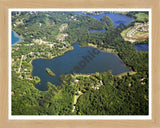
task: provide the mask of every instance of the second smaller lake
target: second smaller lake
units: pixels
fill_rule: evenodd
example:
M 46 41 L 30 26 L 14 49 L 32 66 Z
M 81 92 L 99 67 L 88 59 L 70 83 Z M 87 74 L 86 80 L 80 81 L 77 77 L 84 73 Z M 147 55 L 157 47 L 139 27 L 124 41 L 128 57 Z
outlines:
M 143 43 L 145 44 L 138 44 L 134 45 L 134 50 L 135 48 L 138 52 L 141 51 L 148 51 L 149 50 L 148 46 L 149 47 L 148 43 Z
M 75 11 L 75 13 L 83 15 L 92 17 L 100 21 L 101 18 L 106 15 L 107 16 L 109 16 L 114 24 L 114 28 L 116 28 L 120 23 L 124 23 L 122 24 L 127 25 L 133 21 L 134 21 L 134 18 L 132 18 L 128 16 L 123 15 L 114 13 L 111 13 L 107 12 L 109 13 L 106 12 L 98 15 L 86 14 L 83 13 L 79 11 Z
M 13 45 L 22 41 L 22 38 L 19 36 L 18 35 L 15 31 L 11 31 L 11 40 L 12 38 L 11 43 Z
M 89 33 L 98 32 L 105 32 L 107 30 L 103 29 L 98 30 L 94 29 L 89 29 Z

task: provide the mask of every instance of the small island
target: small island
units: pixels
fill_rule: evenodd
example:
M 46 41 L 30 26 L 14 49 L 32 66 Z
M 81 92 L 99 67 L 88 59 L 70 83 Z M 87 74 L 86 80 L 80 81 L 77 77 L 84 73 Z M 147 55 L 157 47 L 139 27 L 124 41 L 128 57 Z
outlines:
M 50 70 L 52 69 L 47 68 L 46 67 L 46 72 L 51 76 L 55 76 L 57 75 Z

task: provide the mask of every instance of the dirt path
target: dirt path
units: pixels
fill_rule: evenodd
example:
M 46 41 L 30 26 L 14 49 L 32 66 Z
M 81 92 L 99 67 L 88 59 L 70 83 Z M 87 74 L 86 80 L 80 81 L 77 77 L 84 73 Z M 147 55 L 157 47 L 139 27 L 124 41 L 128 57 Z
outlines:
M 24 55 L 22 55 L 20 65 L 18 72 L 19 73 L 21 69 L 22 62 Z
M 75 110 L 76 105 L 77 101 L 81 94 L 82 96 L 83 93 L 79 91 L 79 94 L 77 96 L 75 93 L 74 100 L 73 108 L 72 112 L 76 111 Z

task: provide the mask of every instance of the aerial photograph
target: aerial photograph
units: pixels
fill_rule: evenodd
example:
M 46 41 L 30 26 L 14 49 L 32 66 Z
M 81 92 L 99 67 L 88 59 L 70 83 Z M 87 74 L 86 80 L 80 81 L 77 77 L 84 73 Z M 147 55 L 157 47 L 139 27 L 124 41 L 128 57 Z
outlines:
M 11 88 L 10 92 L 11 100 L 11 115 L 73 115 L 77 116 L 82 115 L 131 115 L 149 115 L 149 44 L 149 11 L 134 11 L 130 10 L 116 11 L 98 11 L 94 10 L 66 11 L 65 9 L 60 11 L 40 11 L 36 10 L 20 11 L 11 11 L 11 43 Z

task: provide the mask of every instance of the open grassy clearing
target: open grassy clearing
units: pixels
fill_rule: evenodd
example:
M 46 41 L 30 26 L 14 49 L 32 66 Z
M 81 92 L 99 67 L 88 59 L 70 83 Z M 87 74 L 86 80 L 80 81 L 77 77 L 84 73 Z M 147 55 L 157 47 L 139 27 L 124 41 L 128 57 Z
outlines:
M 139 13 L 135 15 L 137 18 L 136 20 L 139 21 L 147 22 L 148 20 L 148 15 L 144 13 Z

